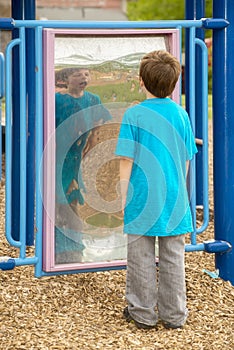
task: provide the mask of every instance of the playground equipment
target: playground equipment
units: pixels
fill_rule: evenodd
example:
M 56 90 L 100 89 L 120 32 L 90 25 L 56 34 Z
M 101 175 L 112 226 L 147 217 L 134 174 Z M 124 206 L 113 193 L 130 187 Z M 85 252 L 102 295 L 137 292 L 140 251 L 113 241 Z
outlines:
M 7 258 L 0 263 L 0 268 L 8 270 L 21 265 L 35 265 L 35 277 L 48 275 L 121 268 L 125 268 L 125 262 L 111 263 L 103 262 L 92 265 L 80 263 L 71 265 L 54 264 L 51 270 L 43 264 L 50 249 L 55 250 L 53 239 L 51 247 L 46 246 L 43 201 L 41 190 L 45 185 L 41 170 L 41 162 L 43 158 L 45 132 L 44 125 L 48 119 L 43 107 L 48 87 L 43 72 L 44 65 L 48 63 L 46 54 L 49 49 L 44 40 L 47 30 L 61 30 L 85 36 L 91 33 L 95 36 L 102 32 L 104 37 L 117 30 L 120 36 L 127 33 L 135 38 L 142 31 L 175 31 L 181 39 L 184 29 L 186 33 L 186 105 L 196 137 L 202 140 L 199 149 L 198 160 L 194 161 L 190 178 L 191 200 L 194 222 L 196 222 L 196 204 L 203 205 L 203 223 L 191 235 L 191 243 L 186 246 L 186 251 L 204 251 L 215 254 L 217 272 L 220 277 L 234 284 L 233 266 L 234 262 L 232 247 L 234 239 L 234 224 L 232 215 L 234 179 L 232 166 L 233 130 L 234 117 L 231 105 L 234 88 L 232 80 L 231 62 L 234 54 L 231 43 L 233 32 L 231 24 L 234 20 L 234 11 L 229 0 L 221 2 L 213 0 L 213 19 L 189 19 L 191 18 L 204 18 L 204 1 L 186 1 L 186 20 L 174 21 L 114 22 L 78 22 L 56 21 L 36 21 L 33 6 L 28 8 L 23 20 L 16 11 L 20 9 L 14 4 L 12 19 L 0 19 L 0 28 L 13 31 L 13 39 L 7 46 L 5 57 L 1 55 L 0 66 L 1 72 L 5 72 L 5 83 L 1 74 L 0 97 L 4 95 L 3 88 L 5 84 L 6 109 L 6 236 L 10 244 L 19 249 L 19 258 Z M 213 241 L 197 244 L 197 235 L 207 228 L 209 220 L 208 185 L 208 108 L 207 69 L 208 65 L 207 52 L 201 33 L 205 29 L 213 29 L 213 115 L 214 137 L 214 186 L 215 236 Z M 34 244 L 35 239 L 35 256 L 26 256 L 26 246 Z M 179 52 L 173 51 L 180 55 L 182 51 L 180 39 Z

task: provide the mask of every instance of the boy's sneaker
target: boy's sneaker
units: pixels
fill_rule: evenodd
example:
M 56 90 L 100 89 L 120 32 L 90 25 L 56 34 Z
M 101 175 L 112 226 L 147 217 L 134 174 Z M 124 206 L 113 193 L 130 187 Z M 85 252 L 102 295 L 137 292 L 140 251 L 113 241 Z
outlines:
M 156 328 L 156 325 L 149 325 L 142 323 L 139 322 L 133 319 L 131 315 L 129 314 L 128 307 L 125 307 L 123 311 L 123 315 L 127 322 L 130 322 L 135 324 L 137 328 L 142 329 L 149 329 Z
M 163 323 L 164 327 L 167 329 L 176 329 L 183 328 L 183 325 L 178 326 L 170 323 L 164 322 Z

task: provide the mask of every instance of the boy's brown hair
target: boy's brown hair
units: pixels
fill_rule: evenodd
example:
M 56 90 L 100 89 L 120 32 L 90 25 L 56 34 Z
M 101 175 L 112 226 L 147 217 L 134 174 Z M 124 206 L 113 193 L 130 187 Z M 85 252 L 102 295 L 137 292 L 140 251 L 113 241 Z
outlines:
M 173 91 L 178 80 L 179 76 L 181 72 L 181 67 L 179 61 L 172 55 L 168 51 L 157 50 L 159 51 L 154 51 L 147 54 L 143 57 L 140 66 L 139 74 L 142 79 L 145 86 L 148 91 L 153 95 L 160 98 L 164 98 L 171 95 Z

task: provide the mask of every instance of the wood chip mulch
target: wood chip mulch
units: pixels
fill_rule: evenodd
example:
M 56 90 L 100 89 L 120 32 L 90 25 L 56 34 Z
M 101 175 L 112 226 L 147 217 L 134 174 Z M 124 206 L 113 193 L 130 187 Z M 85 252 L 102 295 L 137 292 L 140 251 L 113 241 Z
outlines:
M 18 267 L 11 271 L 0 271 L 0 350 L 35 350 L 40 349 L 47 350 L 90 350 L 94 349 L 109 350 L 205 350 L 234 350 L 234 288 L 230 283 L 217 278 L 210 277 L 203 269 L 215 272 L 214 255 L 201 252 L 186 253 L 186 273 L 189 316 L 187 323 L 183 329 L 167 330 L 159 323 L 158 330 L 139 330 L 132 324 L 126 323 L 122 316 L 122 311 L 125 306 L 125 270 L 46 277 L 37 280 L 34 276 L 34 268 L 30 266 Z M 6 241 L 4 235 L 4 205 L 5 191 L 3 178 L 0 190 L 0 210 L 1 214 L 0 233 L 0 256 L 13 256 L 16 252 Z M 213 238 L 212 196 L 211 198 L 211 221 L 207 230 L 197 240 L 202 241 Z M 29 254 L 34 248 L 28 248 Z

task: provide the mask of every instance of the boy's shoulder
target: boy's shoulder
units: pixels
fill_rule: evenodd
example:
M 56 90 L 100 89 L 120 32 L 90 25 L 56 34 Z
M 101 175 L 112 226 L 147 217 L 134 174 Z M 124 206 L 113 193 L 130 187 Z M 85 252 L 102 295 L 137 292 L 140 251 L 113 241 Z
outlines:
M 178 115 L 179 118 L 186 119 L 188 118 L 188 114 L 184 107 L 179 104 L 171 99 L 170 98 L 158 99 L 154 98 L 156 99 L 147 99 L 139 103 L 129 107 L 126 111 L 125 113 L 128 117 L 129 118 L 137 118 L 146 114 L 145 113 L 149 114 L 147 115 L 155 114 L 168 115 L 168 113 L 174 115 L 174 116 Z
M 84 91 L 84 96 L 88 97 L 92 99 L 100 100 L 100 99 L 99 95 L 96 94 L 92 92 L 85 90 Z
M 151 110 L 157 112 L 163 111 L 165 107 L 166 112 L 170 109 L 173 113 L 173 111 L 177 111 L 185 114 L 186 116 L 187 112 L 186 111 L 181 105 L 169 98 L 160 99 L 154 98 L 156 99 L 146 99 L 139 103 L 129 107 L 126 111 L 128 113 L 132 113 L 132 114 L 146 111 L 150 109 Z

